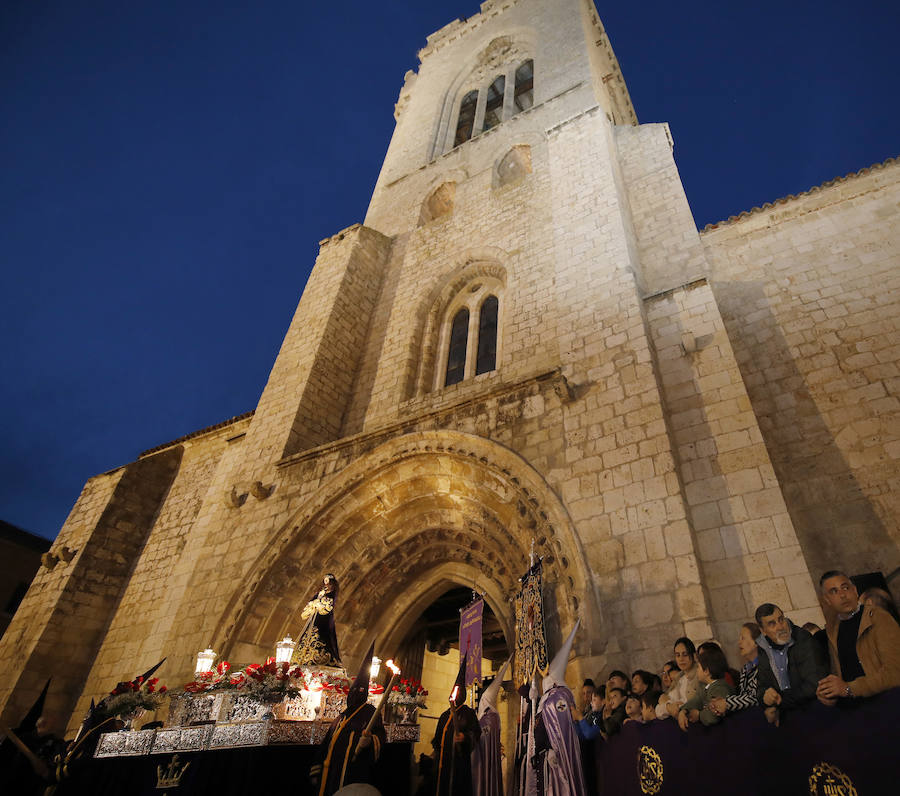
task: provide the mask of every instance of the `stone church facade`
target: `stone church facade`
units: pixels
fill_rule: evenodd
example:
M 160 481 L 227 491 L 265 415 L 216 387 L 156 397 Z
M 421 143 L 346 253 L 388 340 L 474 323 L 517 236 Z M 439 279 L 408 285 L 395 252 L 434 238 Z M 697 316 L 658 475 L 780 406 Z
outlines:
M 395 110 L 397 124 L 365 220 L 325 240 L 255 411 L 143 453 L 135 462 L 89 479 L 0 645 L 0 725 L 16 721 L 52 673 L 49 708 L 70 725 L 111 685 L 168 656 L 160 675 L 172 687 L 191 678 L 196 651 L 209 645 L 231 661 L 248 662 L 269 656 L 277 639 L 299 627 L 299 612 L 322 572 L 335 572 L 342 586 L 337 614 L 345 661 L 354 666 L 373 637 L 387 654 L 405 641 L 423 609 L 452 586 L 478 584 L 512 644 L 512 596 L 533 552 L 544 557 L 548 631 L 553 644 L 582 618 L 570 677 L 592 676 L 611 667 L 658 667 L 679 635 L 730 642 L 761 601 L 778 602 L 796 623 L 821 617 L 813 581 L 828 567 L 890 575 L 900 566 L 900 218 L 900 166 L 892 161 L 697 232 L 679 176 L 667 124 L 639 124 L 607 36 L 591 0 L 486 0 L 477 16 L 455 21 L 427 38 L 418 73 L 408 73 Z

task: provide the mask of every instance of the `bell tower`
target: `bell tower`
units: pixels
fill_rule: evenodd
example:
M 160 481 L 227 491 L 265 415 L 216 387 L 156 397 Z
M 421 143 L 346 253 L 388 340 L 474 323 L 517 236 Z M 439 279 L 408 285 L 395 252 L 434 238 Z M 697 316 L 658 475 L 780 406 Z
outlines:
M 592 0 L 486 0 L 481 6 L 481 13 L 465 20 L 455 20 L 429 36 L 419 55 L 421 64 L 418 72 L 408 71 L 395 108 L 396 127 L 365 223 L 380 221 L 378 200 L 383 189 L 418 169 L 428 166 L 431 170 L 457 147 L 515 119 L 517 134 L 545 129 L 549 120 L 561 121 L 598 106 L 612 125 L 637 125 L 637 119 L 620 69 Z M 393 206 L 389 198 L 386 213 Z

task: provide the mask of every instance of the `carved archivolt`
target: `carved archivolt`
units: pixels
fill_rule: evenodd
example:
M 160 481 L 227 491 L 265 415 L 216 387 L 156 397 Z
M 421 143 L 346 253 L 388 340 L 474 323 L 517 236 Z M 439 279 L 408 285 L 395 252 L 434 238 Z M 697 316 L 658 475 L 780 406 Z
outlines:
M 468 82 L 480 82 L 492 78 L 497 70 L 507 66 L 512 63 L 516 63 L 528 57 L 526 51 L 509 36 L 503 36 L 493 39 L 489 44 L 477 57 L 474 68 Z
M 216 648 L 227 652 L 236 641 L 266 645 L 291 626 L 311 584 L 324 571 L 334 571 L 341 583 L 341 620 L 354 634 L 354 644 L 371 641 L 371 632 L 389 633 L 408 607 L 404 594 L 426 590 L 473 575 L 490 591 L 497 610 L 501 613 L 526 567 L 532 538 L 548 566 L 548 583 L 556 582 L 560 620 L 569 627 L 578 615 L 591 626 L 591 637 L 601 638 L 600 615 L 581 546 L 565 508 L 540 475 L 513 451 L 477 436 L 448 431 L 416 433 L 397 437 L 354 462 L 324 485 L 310 502 L 285 524 L 259 558 L 232 599 L 216 633 Z

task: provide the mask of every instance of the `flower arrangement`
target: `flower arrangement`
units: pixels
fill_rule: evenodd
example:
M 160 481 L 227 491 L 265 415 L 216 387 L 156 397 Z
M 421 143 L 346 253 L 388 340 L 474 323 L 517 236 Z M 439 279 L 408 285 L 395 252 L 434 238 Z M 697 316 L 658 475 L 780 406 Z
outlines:
M 303 692 L 315 692 L 330 691 L 347 695 L 352 682 L 349 678 L 333 672 L 312 670 L 296 664 L 276 663 L 275 658 L 268 658 L 264 664 L 254 663 L 234 672 L 227 661 L 221 661 L 213 671 L 198 674 L 195 679 L 184 686 L 183 693 L 190 694 L 213 693 L 224 690 L 236 691 L 264 702 L 275 702 L 298 697 Z M 384 693 L 384 686 L 370 682 L 369 693 L 375 695 Z
M 426 698 L 429 692 L 423 688 L 421 682 L 412 678 L 401 678 L 399 683 L 393 686 L 388 697 L 388 704 L 395 705 L 401 705 L 423 707 L 426 705 Z
M 103 716 L 126 716 L 135 714 L 139 710 L 156 710 L 167 695 L 167 686 L 158 684 L 158 677 L 145 680 L 143 676 L 139 676 L 134 681 L 120 682 L 100 704 L 97 708 Z
M 244 679 L 238 687 L 242 688 L 250 695 L 264 702 L 276 702 L 297 697 L 308 685 L 304 670 L 298 665 L 285 662 L 278 664 L 274 658 L 268 658 L 264 664 L 250 664 L 241 672 L 232 679 L 238 679 L 241 674 Z
M 182 690 L 187 693 L 200 693 L 241 688 L 245 683 L 246 677 L 243 672 L 230 673 L 230 664 L 226 661 L 221 661 L 213 671 L 198 673 L 195 680 L 186 684 Z

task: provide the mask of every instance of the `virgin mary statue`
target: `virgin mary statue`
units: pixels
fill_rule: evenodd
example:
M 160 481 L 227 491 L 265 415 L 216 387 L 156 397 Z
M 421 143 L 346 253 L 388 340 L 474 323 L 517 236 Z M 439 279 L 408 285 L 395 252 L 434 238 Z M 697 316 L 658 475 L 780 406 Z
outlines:
M 336 635 L 334 610 L 340 587 L 335 576 L 330 573 L 324 576 L 323 585 L 302 610 L 301 617 L 305 622 L 292 657 L 292 662 L 308 666 L 324 666 L 341 667 L 340 657 Z

